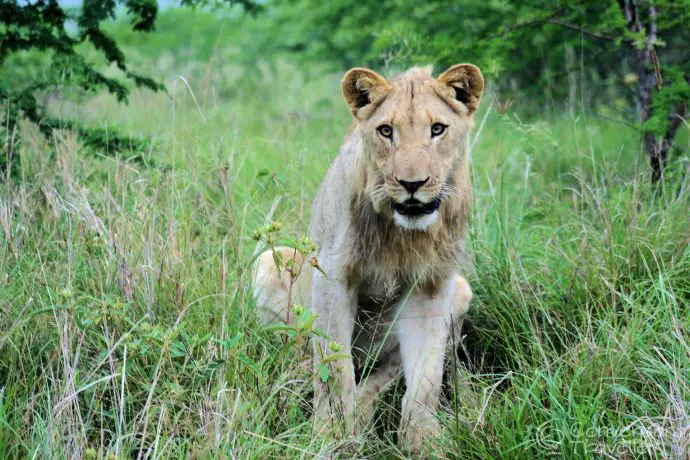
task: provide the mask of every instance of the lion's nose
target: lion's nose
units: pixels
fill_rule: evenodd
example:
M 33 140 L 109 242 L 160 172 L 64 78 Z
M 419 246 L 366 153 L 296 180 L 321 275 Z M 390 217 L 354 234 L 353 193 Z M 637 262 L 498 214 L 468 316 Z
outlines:
M 428 176 L 426 179 L 419 181 L 407 181 L 398 179 L 398 181 L 411 195 L 415 192 L 427 182 L 428 182 L 429 178 Z

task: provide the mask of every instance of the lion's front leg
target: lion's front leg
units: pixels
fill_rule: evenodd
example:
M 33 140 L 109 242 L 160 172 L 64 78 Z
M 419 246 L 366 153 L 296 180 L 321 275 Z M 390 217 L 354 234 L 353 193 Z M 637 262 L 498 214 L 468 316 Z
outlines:
M 419 292 L 412 293 L 407 300 L 402 302 L 397 331 L 400 344 L 400 348 L 407 389 L 402 401 L 401 438 L 404 444 L 412 451 L 419 451 L 423 446 L 425 438 L 433 435 L 438 431 L 439 423 L 436 416 L 440 395 L 443 375 L 445 352 L 449 336 L 455 286 L 454 278 L 446 282 L 438 291 L 432 295 Z
M 356 306 L 356 296 L 353 290 L 348 288 L 338 280 L 327 279 L 320 273 L 314 276 L 312 303 L 314 311 L 318 316 L 314 325 L 326 332 L 327 338 L 315 338 L 314 343 L 314 366 L 316 377 L 314 385 L 314 396 L 315 428 L 319 430 L 339 425 L 344 426 L 347 435 L 355 433 L 356 388 L 354 367 L 351 355 L 352 339 L 355 324 Z M 326 357 L 335 353 L 348 355 L 332 360 Z M 322 366 L 327 366 L 329 371 L 327 375 L 322 373 Z

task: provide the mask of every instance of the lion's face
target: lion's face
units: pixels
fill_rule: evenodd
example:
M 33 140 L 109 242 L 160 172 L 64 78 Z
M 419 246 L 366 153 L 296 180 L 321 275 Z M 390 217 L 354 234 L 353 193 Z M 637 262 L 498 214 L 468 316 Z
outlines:
M 439 208 L 444 198 L 453 193 L 452 172 L 464 154 L 472 121 L 484 85 L 481 73 L 474 65 L 462 64 L 453 67 L 435 79 L 424 69 L 413 69 L 388 82 L 369 69 L 353 69 L 346 74 L 343 83 L 343 91 L 356 119 L 356 129 L 360 130 L 365 161 L 369 172 L 366 183 L 367 192 L 377 211 L 386 206 L 390 207 L 389 214 L 399 227 L 424 231 L 438 219 Z

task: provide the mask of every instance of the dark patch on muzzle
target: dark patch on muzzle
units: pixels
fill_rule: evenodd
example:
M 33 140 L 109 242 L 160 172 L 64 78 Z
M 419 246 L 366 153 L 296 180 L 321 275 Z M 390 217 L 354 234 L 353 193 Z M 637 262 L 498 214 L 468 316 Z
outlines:
M 441 201 L 440 197 L 437 197 L 427 204 L 413 198 L 402 203 L 393 202 L 392 206 L 394 211 L 401 215 L 409 217 L 414 217 L 422 215 L 431 214 L 439 208 Z

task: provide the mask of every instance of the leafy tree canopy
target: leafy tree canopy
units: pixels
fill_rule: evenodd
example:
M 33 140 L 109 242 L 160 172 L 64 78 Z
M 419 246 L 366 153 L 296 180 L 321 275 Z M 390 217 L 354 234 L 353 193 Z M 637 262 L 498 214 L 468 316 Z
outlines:
M 17 124 L 21 115 L 34 123 L 48 136 L 56 128 L 69 128 L 77 130 L 89 145 L 115 150 L 128 147 L 136 151 L 145 148 L 140 142 L 100 130 L 88 129 L 73 121 L 56 119 L 49 116 L 38 101 L 37 94 L 57 86 L 75 87 L 85 91 L 106 90 L 116 96 L 117 100 L 126 103 L 130 88 L 127 82 L 156 91 L 163 90 L 162 84 L 130 68 L 118 44 L 102 28 L 103 22 L 115 19 L 119 8 L 124 8 L 133 30 L 148 32 L 154 30 L 159 7 L 157 0 L 85 0 L 79 9 L 69 10 L 54 0 L 23 1 L 19 0 L 0 0 L 0 66 L 4 66 L 10 56 L 21 51 L 38 50 L 50 53 L 50 64 L 48 71 L 24 81 L 0 81 L 0 98 L 7 106 L 3 114 L 2 126 L 7 127 L 5 149 L 0 159 L 0 169 L 6 169 L 9 161 L 13 176 L 17 171 Z M 78 46 L 89 42 L 104 58 L 107 64 L 116 66 L 122 73 L 122 78 L 108 77 L 78 51 Z M 250 12 L 255 13 L 261 10 L 261 5 L 253 0 L 180 0 L 180 4 L 186 6 L 207 6 L 240 5 Z

